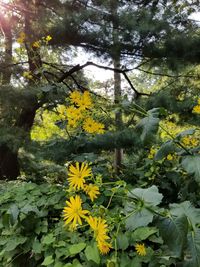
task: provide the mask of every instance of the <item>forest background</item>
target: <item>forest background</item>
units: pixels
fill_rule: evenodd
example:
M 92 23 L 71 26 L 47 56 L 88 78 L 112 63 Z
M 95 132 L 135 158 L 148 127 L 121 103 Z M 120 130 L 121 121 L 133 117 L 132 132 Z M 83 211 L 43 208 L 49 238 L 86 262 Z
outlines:
M 0 0 L 0 7 L 0 84 L 0 237 L 0 266 L 19 267 L 49 266 L 54 267 L 106 266 L 163 267 L 167 266 L 200 267 L 200 197 L 199 193 L 200 173 L 200 139 L 199 135 L 200 113 L 200 76 L 199 72 L 200 52 L 199 21 L 193 18 L 194 14 L 199 12 L 199 1 L 181 0 L 41 0 Z M 104 70 L 113 76 L 107 80 L 98 80 L 98 70 Z M 90 55 L 89 61 L 82 63 L 80 51 L 84 51 Z M 96 79 L 89 77 L 85 70 L 89 67 L 94 69 Z

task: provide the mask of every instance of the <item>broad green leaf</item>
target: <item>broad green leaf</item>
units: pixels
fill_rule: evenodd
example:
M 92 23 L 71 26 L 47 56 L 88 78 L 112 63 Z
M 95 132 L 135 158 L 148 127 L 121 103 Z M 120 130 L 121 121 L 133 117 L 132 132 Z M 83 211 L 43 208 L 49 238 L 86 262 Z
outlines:
M 178 204 L 171 204 L 170 207 L 170 211 L 173 216 L 180 216 L 185 215 L 186 216 L 189 223 L 192 226 L 193 230 L 196 226 L 196 224 L 199 224 L 200 220 L 200 209 L 198 209 L 192 206 L 192 205 L 189 201 L 185 201 L 185 202 Z
M 163 197 L 163 195 L 158 192 L 158 188 L 154 185 L 146 189 L 138 188 L 133 189 L 128 195 L 128 196 L 132 198 L 136 198 L 141 200 L 144 201 L 144 205 L 156 206 L 156 205 L 160 204 Z
M 19 210 L 16 204 L 14 204 L 9 208 L 8 213 L 9 214 L 11 215 L 12 222 L 14 225 L 17 220 L 19 214 Z
M 21 212 L 25 213 L 23 214 L 28 214 L 29 212 L 33 212 L 37 214 L 38 216 L 40 213 L 37 207 L 33 206 L 29 204 L 26 204 L 21 210 Z
M 187 239 L 188 225 L 187 217 L 184 215 L 180 216 L 182 217 L 173 218 L 175 217 L 160 219 L 158 223 L 158 227 L 160 231 L 160 233 L 164 241 L 168 246 L 171 251 L 173 252 L 174 256 L 179 257 L 181 257 Z
M 137 228 L 142 226 L 146 226 L 153 221 L 153 213 L 148 210 L 144 207 L 139 210 L 137 210 L 125 220 L 126 226 L 127 229 L 131 231 L 135 230 Z M 135 208 L 136 210 L 136 207 Z M 128 213 L 127 214 L 128 216 Z
M 157 132 L 158 131 L 159 121 L 158 114 L 159 116 L 159 108 L 155 108 L 150 110 L 149 110 L 146 117 L 140 120 L 140 121 L 136 126 L 136 130 L 140 133 L 141 137 L 140 135 L 142 141 L 145 142 L 152 139 Z
M 44 260 L 41 265 L 47 266 L 55 262 L 54 261 L 54 260 L 52 256 L 47 256 Z
M 5 249 L 5 251 L 11 251 L 15 249 L 18 245 L 25 243 L 27 239 L 26 237 L 18 236 L 13 236 L 7 243 Z
M 119 233 L 117 237 L 117 248 L 119 249 L 126 250 L 128 248 L 129 244 L 129 240 L 126 234 L 124 233 Z
M 76 259 L 74 260 L 73 261 L 73 262 L 71 266 L 72 267 L 83 267 L 82 263 L 81 265 L 80 262 Z
M 158 151 L 157 152 L 154 158 L 156 160 L 160 160 L 166 157 L 168 154 L 173 153 L 177 150 L 177 149 L 173 141 L 171 140 L 168 141 L 162 144 Z
M 196 180 L 196 181 L 200 183 L 200 155 L 196 155 L 194 156 L 185 156 L 182 161 L 181 164 L 184 169 L 190 174 L 193 174 Z
M 55 238 L 51 232 L 50 234 L 49 234 L 46 236 L 44 238 L 42 242 L 44 244 L 48 244 L 46 245 L 53 243 L 55 240 Z
M 84 242 L 76 244 L 75 244 L 68 247 L 68 249 L 71 255 L 77 254 L 81 252 L 86 246 L 86 243 L 82 243 Z
M 183 266 L 184 267 L 199 267 L 200 265 L 200 229 L 196 229 L 195 231 L 190 231 L 188 235 L 188 244 L 189 248 L 192 258 L 191 260 L 185 262 Z
M 42 249 L 42 247 L 41 243 L 37 240 L 36 239 L 33 243 L 32 248 L 33 252 L 37 254 L 41 253 Z
M 188 135 L 193 135 L 195 131 L 195 129 L 190 129 L 186 130 L 182 132 L 181 132 L 178 134 L 177 134 L 176 138 L 181 138 Z
M 158 229 L 150 227 L 141 227 L 137 229 L 131 234 L 131 240 L 134 241 L 138 241 L 147 239 L 148 237 L 158 232 Z
M 48 92 L 54 89 L 54 87 L 50 85 L 44 85 L 46 86 L 42 86 L 41 89 L 40 87 L 41 91 L 46 92 Z
M 59 261 L 57 261 L 54 263 L 54 267 L 63 267 L 63 263 Z
M 90 261 L 90 260 L 98 264 L 100 264 L 100 258 L 99 251 L 95 243 L 93 245 L 89 246 L 86 247 L 85 251 L 85 255 L 88 261 Z

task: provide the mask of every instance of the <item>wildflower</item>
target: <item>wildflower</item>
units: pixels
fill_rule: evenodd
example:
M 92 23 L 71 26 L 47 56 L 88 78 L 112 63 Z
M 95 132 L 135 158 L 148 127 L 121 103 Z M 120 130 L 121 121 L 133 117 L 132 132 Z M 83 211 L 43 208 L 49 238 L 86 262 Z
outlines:
M 76 108 L 73 106 L 68 106 L 70 107 L 66 108 L 67 117 L 70 118 L 72 118 L 78 120 L 82 118 L 82 113 L 80 109 Z
M 21 32 L 19 35 L 19 36 L 16 41 L 18 41 L 16 42 L 20 44 L 24 43 L 25 39 L 26 36 L 24 32 Z
M 66 201 L 67 206 L 63 208 L 65 209 L 63 210 L 65 223 L 66 225 L 71 224 L 70 227 L 71 231 L 73 229 L 76 229 L 77 224 L 82 225 L 82 221 L 81 218 L 86 219 L 86 214 L 90 213 L 89 212 L 88 210 L 83 210 L 81 205 L 82 203 L 82 201 L 79 195 L 74 196 L 76 197 L 70 197 L 70 200 L 68 201 Z
M 30 71 L 24 71 L 23 73 L 23 77 L 28 79 L 32 79 L 33 77 Z
M 100 249 L 101 254 L 107 254 L 110 250 L 110 248 L 112 248 L 111 244 L 110 244 L 107 242 L 99 242 L 98 245 L 99 251 Z
M 166 159 L 170 161 L 174 159 L 173 155 L 172 154 L 168 154 L 166 158 L 168 158 Z
M 86 194 L 88 194 L 92 202 L 93 200 L 94 202 L 95 197 L 96 199 L 98 194 L 99 195 L 100 194 L 99 189 L 99 187 L 95 185 L 91 184 L 87 185 L 85 185 L 84 188 L 84 192 L 85 190 Z
M 194 105 L 192 112 L 195 113 L 200 114 L 200 105 L 196 105 L 195 107 Z M 199 101 L 199 100 L 198 99 L 198 101 Z
M 52 40 L 52 38 L 49 34 L 48 37 L 47 35 L 45 39 L 46 41 L 47 42 L 48 42 Z
M 36 48 L 40 48 L 41 44 L 40 46 L 40 41 L 35 41 L 32 45 L 32 47 Z
M 184 136 L 181 140 L 184 145 L 189 147 L 193 147 L 197 146 L 199 142 L 196 138 L 189 136 Z
M 81 101 L 81 96 L 80 92 L 76 91 L 73 91 L 70 95 L 70 97 L 69 95 L 70 101 L 71 103 L 79 105 L 79 104 Z
M 83 110 L 91 108 L 93 105 L 91 97 L 89 92 L 87 91 L 85 91 L 82 95 L 79 101 L 78 99 L 76 104 L 80 107 L 79 108 L 82 110 Z
M 78 189 L 84 189 L 85 178 L 91 176 L 91 169 L 92 168 L 88 167 L 88 163 L 82 163 L 76 162 L 76 165 L 70 165 L 69 168 L 68 179 L 70 187 L 74 188 L 75 190 Z
M 101 123 L 99 123 L 95 121 L 91 118 L 86 118 L 86 119 L 83 123 L 83 129 L 87 132 L 91 134 L 97 133 L 95 134 L 100 134 L 104 133 L 105 129 L 104 131 L 104 125 Z
M 87 219 L 87 221 L 91 228 L 94 232 L 94 238 L 96 239 L 98 247 L 101 253 L 104 254 L 108 253 L 111 247 L 112 247 L 110 243 L 108 243 L 108 240 L 111 238 L 107 235 L 108 229 L 108 225 L 106 224 L 106 220 L 103 219 L 99 217 L 95 217 L 89 216 Z
M 147 254 L 146 251 L 145 245 L 143 243 L 141 244 L 137 243 L 135 246 L 136 251 L 138 255 L 143 256 L 145 256 Z
M 156 153 L 157 152 L 155 148 L 152 147 L 150 150 L 149 155 L 148 153 L 148 158 L 151 159 L 153 159 Z

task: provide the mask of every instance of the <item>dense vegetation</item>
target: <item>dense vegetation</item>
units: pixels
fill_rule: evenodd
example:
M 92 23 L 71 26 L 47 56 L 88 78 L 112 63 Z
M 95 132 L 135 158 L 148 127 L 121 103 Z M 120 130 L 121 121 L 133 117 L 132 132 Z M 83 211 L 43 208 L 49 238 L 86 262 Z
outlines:
M 144 0 L 131 1 L 125 0 L 91 0 L 87 1 L 75 0 L 44 0 L 40 1 L 28 0 L 1 0 L 0 5 L 1 42 L 0 47 L 0 241 L 0 267 L 37 267 L 41 266 L 58 267 L 92 267 L 96 266 L 117 267 L 174 267 L 200 267 L 200 196 L 199 192 L 200 180 L 200 116 L 199 23 L 190 17 L 198 10 L 198 1 Z M 85 71 L 89 65 L 95 70 L 103 69 L 114 75 L 110 80 L 104 81 L 89 77 Z M 79 58 L 80 48 L 93 59 L 89 61 L 75 65 L 73 60 Z

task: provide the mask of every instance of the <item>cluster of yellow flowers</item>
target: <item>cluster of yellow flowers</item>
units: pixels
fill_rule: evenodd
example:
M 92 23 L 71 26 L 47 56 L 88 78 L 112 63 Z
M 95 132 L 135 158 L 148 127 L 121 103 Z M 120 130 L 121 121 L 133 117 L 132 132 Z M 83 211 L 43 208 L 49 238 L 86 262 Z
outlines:
M 185 146 L 190 147 L 194 147 L 198 145 L 199 144 L 199 140 L 194 137 L 190 136 L 184 136 L 181 140 L 181 141 Z
M 149 159 L 153 159 L 156 153 L 157 153 L 157 149 L 156 148 L 152 146 L 149 152 L 148 157 Z
M 42 37 L 42 39 L 34 42 L 32 43 L 32 47 L 37 48 L 41 47 L 42 44 L 44 44 L 48 45 L 49 41 L 53 40 L 51 39 L 53 38 L 49 35 L 45 36 L 47 37 Z M 18 41 L 16 42 L 20 44 L 20 45 L 24 43 L 26 39 L 26 34 L 24 32 L 20 32 L 19 36 L 16 41 Z
M 99 249 L 102 254 L 107 254 L 112 246 L 109 242 L 110 238 L 108 235 L 108 226 L 105 219 L 103 219 L 100 217 L 91 217 L 89 210 L 84 210 L 82 207 L 82 200 L 80 196 L 76 194 L 74 197 L 72 195 L 66 203 L 66 206 L 63 211 L 64 216 L 65 224 L 69 226 L 71 230 L 75 230 L 77 227 L 77 225 L 82 225 L 82 219 L 84 219 L 90 227 L 91 231 L 92 230 Z M 92 172 L 91 169 L 88 165 L 88 163 L 82 163 L 76 162 L 74 166 L 72 163 L 69 167 L 68 178 L 69 185 L 69 189 L 75 191 L 82 191 L 86 193 L 90 198 L 92 203 L 96 197 L 100 194 L 99 189 L 97 185 L 91 183 L 87 184 L 85 180 L 92 176 Z
M 82 125 L 83 130 L 91 134 L 103 134 L 105 130 L 104 129 L 104 124 L 97 122 L 93 119 L 91 117 L 91 109 L 93 105 L 92 99 L 89 92 L 85 90 L 84 94 L 77 91 L 73 91 L 69 96 L 70 101 L 72 105 L 66 108 L 65 106 L 61 105 L 59 105 L 57 109 L 63 119 L 65 119 L 66 118 L 70 127 L 75 128 L 79 125 Z
M 198 103 L 195 107 L 194 105 L 192 112 L 195 113 L 200 114 L 200 99 L 198 99 Z

